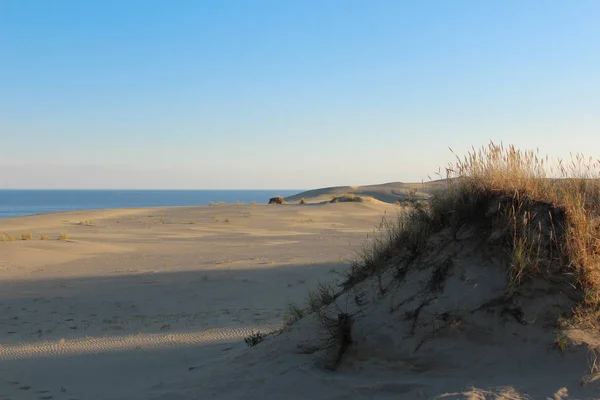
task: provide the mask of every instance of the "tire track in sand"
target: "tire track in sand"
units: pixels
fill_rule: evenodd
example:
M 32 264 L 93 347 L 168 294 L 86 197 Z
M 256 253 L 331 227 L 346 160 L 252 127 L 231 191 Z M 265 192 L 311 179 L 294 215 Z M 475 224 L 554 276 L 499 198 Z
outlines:
M 197 332 L 142 334 L 103 337 L 99 338 L 91 337 L 72 339 L 61 339 L 57 341 L 45 341 L 21 343 L 12 345 L 0 345 L 0 360 L 10 360 L 36 358 L 56 357 L 74 355 L 89 355 L 114 352 L 159 349 L 173 347 L 195 346 L 209 344 L 224 343 L 239 340 L 250 335 L 254 332 L 270 333 L 281 328 L 282 324 L 262 324 L 260 325 L 231 327 L 210 329 Z

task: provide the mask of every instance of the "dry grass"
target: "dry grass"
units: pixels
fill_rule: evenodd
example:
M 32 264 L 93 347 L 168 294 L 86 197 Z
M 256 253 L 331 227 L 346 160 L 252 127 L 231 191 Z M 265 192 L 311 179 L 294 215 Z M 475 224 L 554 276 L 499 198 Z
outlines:
M 70 235 L 68 233 L 64 232 L 61 232 L 59 236 L 59 240 L 61 240 L 66 241 L 70 239 Z
M 303 198 L 302 197 L 299 201 L 299 204 L 307 204 L 306 200 Z
M 6 233 L 2 233 L 4 234 L 0 234 L 0 242 L 12 242 L 15 240 L 13 235 Z
M 403 212 L 395 223 L 382 221 L 379 234 L 359 253 L 358 259 L 347 273 L 342 288 L 347 289 L 366 278 L 377 274 L 394 264 L 393 259 L 401 257 L 409 261 L 423 251 L 431 234 L 447 229 L 455 239 L 467 229 L 480 229 L 496 233 L 497 241 L 509 251 L 509 291 L 534 277 L 550 279 L 570 277 L 570 283 L 583 291 L 584 299 L 575 313 L 574 321 L 597 324 L 600 312 L 600 160 L 587 159 L 577 154 L 567 163 L 560 160 L 553 166 L 535 151 L 519 151 L 513 146 L 491 144 L 470 152 L 446 168 L 446 186 L 426 204 L 415 202 Z
M 424 206 L 419 205 L 408 209 L 404 212 L 399 214 L 396 221 L 391 221 L 382 217 L 378 230 L 362 249 L 358 251 L 356 260 L 351 263 L 350 269 L 342 273 L 343 278 L 342 287 L 348 289 L 367 278 L 374 275 L 380 276 L 390 265 L 390 261 L 401 252 L 405 251 L 407 257 L 411 259 L 417 256 L 424 250 L 430 235 L 434 230 L 432 220 Z
M 30 233 L 23 233 L 20 235 L 21 239 L 22 240 L 32 240 L 32 234 Z
M 42 240 L 48 240 L 49 236 L 48 238 L 48 235 L 41 233 L 39 235 L 39 239 Z
M 449 204 L 437 211 L 448 210 L 447 206 L 464 204 L 465 198 L 469 203 L 499 195 L 510 196 L 510 201 L 505 207 L 506 221 L 511 229 L 510 240 L 513 249 L 511 271 L 512 284 L 518 284 L 528 278 L 553 271 L 542 271 L 540 260 L 549 256 L 542 253 L 543 238 L 548 238 L 554 242 L 557 254 L 550 255 L 551 259 L 558 260 L 574 278 L 572 283 L 580 287 L 585 293 L 583 308 L 596 311 L 600 305 L 600 160 L 586 159 L 581 154 L 574 155 L 569 162 L 558 161 L 555 166 L 548 165 L 548 157 L 541 158 L 537 152 L 516 150 L 514 146 L 505 147 L 491 143 L 486 147 L 469 153 L 466 157 L 447 168 L 447 177 L 452 179 L 447 190 L 437 201 Z M 546 225 L 537 215 L 544 210 L 548 216 Z
M 308 300 L 308 308 L 311 312 L 315 312 L 319 311 L 322 307 L 330 305 L 334 301 L 336 297 L 336 291 L 333 285 L 324 283 L 319 283 L 314 290 L 309 291 Z

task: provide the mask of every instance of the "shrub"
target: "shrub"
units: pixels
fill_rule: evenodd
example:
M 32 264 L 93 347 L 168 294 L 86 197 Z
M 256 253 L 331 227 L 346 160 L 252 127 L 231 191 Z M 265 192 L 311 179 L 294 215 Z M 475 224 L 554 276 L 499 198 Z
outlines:
M 299 201 L 299 204 L 307 204 L 306 200 L 303 198 L 302 197 Z
M 59 236 L 59 240 L 61 240 L 66 241 L 70 239 L 70 237 L 68 233 L 64 232 L 61 232 Z
M 268 204 L 287 204 L 287 202 L 280 196 L 276 196 L 270 199 Z
M 32 234 L 30 233 L 22 233 L 21 236 L 21 240 L 32 240 Z

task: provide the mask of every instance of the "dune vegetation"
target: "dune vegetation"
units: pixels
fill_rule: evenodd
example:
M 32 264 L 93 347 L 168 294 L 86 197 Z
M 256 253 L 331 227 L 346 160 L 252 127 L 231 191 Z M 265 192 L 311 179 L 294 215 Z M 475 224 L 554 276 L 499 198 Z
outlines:
M 361 331 L 372 329 L 374 324 L 395 324 L 394 332 L 406 331 L 401 347 L 412 345 L 415 352 L 434 339 L 438 331 L 461 330 L 460 326 L 474 326 L 475 314 L 496 309 L 498 317 L 512 316 L 520 326 L 536 325 L 541 337 L 557 337 L 555 345 L 562 350 L 570 339 L 559 330 L 572 329 L 598 329 L 600 317 L 600 163 L 577 154 L 567 163 L 560 160 L 554 165 L 534 151 L 521 151 L 512 146 L 491 144 L 471 152 L 446 168 L 444 184 L 429 201 L 408 203 L 396 220 L 383 219 L 378 233 L 364 246 L 336 289 L 329 285 L 321 285 L 310 294 L 306 308 L 290 305 L 290 323 L 312 314 L 319 321 L 324 339 L 318 349 L 329 349 L 326 363 L 331 370 L 337 368 L 350 344 L 360 340 Z M 600 348 L 588 343 L 593 358 L 589 365 L 592 372 L 599 372 L 597 360 Z M 538 305 L 542 298 L 552 298 L 551 303 L 560 304 L 558 313 Z M 390 314 L 388 323 L 371 316 L 379 313 L 384 303 Z M 370 287 L 374 287 L 374 295 L 381 300 L 367 301 L 364 297 Z M 357 315 L 366 315 L 354 333 L 352 318 Z M 479 316 L 476 324 L 492 326 L 495 322 L 482 322 L 487 316 Z M 536 321 L 554 319 L 550 329 Z M 401 330 L 397 317 L 391 317 L 400 311 L 403 321 Z M 474 285 L 472 276 L 484 275 Z

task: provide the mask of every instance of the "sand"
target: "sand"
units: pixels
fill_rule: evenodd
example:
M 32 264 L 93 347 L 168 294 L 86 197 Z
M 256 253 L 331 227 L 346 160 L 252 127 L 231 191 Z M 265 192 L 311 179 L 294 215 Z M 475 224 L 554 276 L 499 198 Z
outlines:
M 593 330 L 556 330 L 557 314 L 573 305 L 568 289 L 549 282 L 525 287 L 517 305 L 496 302 L 503 297 L 508 277 L 500 261 L 469 231 L 450 241 L 444 232 L 429 239 L 427 247 L 401 279 L 394 268 L 355 286 L 323 310 L 333 317 L 342 312 L 353 316 L 352 344 L 335 372 L 324 368 L 331 351 L 322 347 L 323 333 L 317 314 L 310 314 L 292 325 L 283 325 L 290 301 L 301 305 L 318 282 L 337 281 L 368 235 L 372 237 L 383 216 L 391 218 L 402 208 L 373 199 L 361 202 L 329 203 L 315 199 L 333 194 L 323 190 L 308 205 L 230 205 L 211 207 L 92 211 L 46 215 L 0 220 L 0 230 L 16 236 L 31 231 L 35 240 L 0 243 L 0 398 L 21 399 L 385 399 L 600 399 L 600 374 L 596 368 L 600 351 L 600 334 Z M 243 340 L 254 332 L 275 332 L 254 347 L 247 347 Z M 69 232 L 70 240 L 57 240 L 60 232 Z M 49 234 L 49 240 L 38 240 L 37 231 Z M 92 219 L 91 226 L 79 222 Z
M 327 280 L 346 267 L 368 232 L 378 225 L 384 213 L 395 212 L 395 205 L 374 203 L 269 206 L 263 205 L 225 205 L 212 207 L 106 210 L 60 213 L 0 220 L 0 230 L 18 239 L 22 233 L 32 233 L 33 240 L 0 241 L 0 398 L 23 399 L 149 399 L 162 384 L 202 371 L 206 373 L 224 357 L 247 349 L 243 339 L 253 331 L 268 331 L 281 327 L 288 301 L 303 302 L 310 288 L 320 281 Z M 69 240 L 58 240 L 62 232 L 69 233 Z M 40 233 L 49 237 L 40 241 Z

